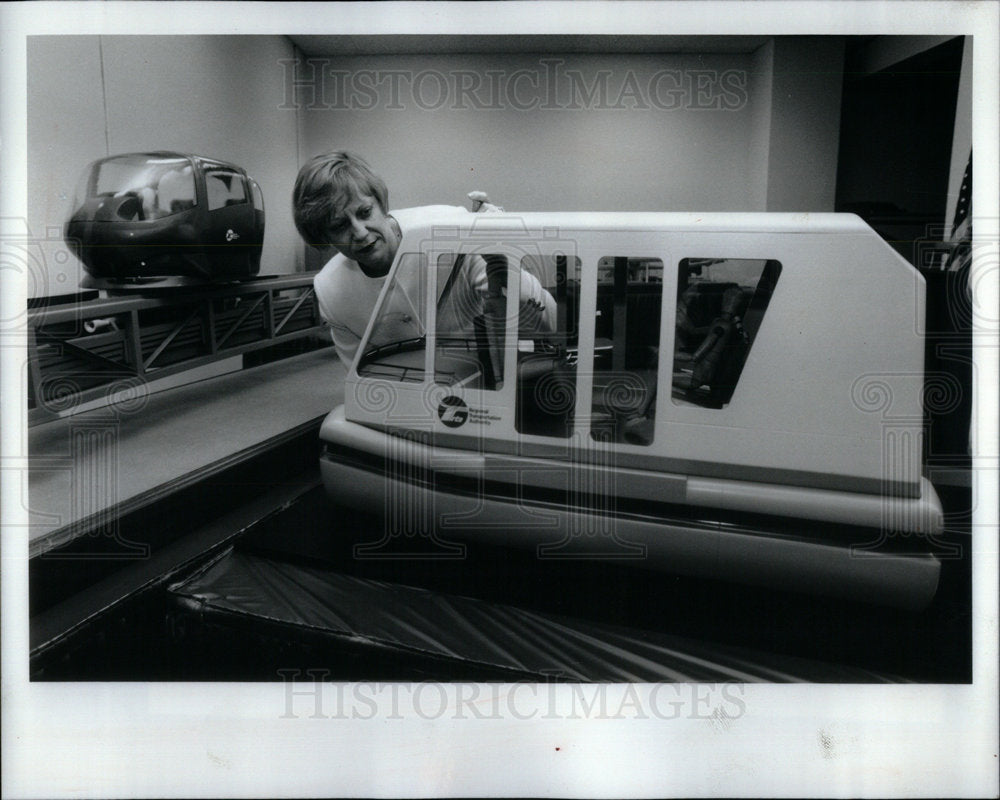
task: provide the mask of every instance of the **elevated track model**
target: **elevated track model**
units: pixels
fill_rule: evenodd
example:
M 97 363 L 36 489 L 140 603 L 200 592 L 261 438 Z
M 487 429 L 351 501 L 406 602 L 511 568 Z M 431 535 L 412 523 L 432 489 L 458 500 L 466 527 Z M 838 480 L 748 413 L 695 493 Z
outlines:
M 33 425 L 70 413 L 98 400 L 125 401 L 152 382 L 237 356 L 325 334 L 312 286 L 313 272 L 261 278 L 235 283 L 170 288 L 102 298 L 92 292 L 70 297 L 67 303 L 55 298 L 35 302 L 28 315 L 29 351 L 29 423 Z

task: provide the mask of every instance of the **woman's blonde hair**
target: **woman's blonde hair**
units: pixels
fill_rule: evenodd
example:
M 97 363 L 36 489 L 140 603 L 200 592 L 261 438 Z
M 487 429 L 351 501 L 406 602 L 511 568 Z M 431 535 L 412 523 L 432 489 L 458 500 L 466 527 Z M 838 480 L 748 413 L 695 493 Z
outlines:
M 293 215 L 296 228 L 306 243 L 314 247 L 325 247 L 330 245 L 329 230 L 338 206 L 344 197 L 367 195 L 375 198 L 384 213 L 388 213 L 388 190 L 384 181 L 376 175 L 362 158 L 348 151 L 334 151 L 313 157 L 299 171 L 293 191 Z

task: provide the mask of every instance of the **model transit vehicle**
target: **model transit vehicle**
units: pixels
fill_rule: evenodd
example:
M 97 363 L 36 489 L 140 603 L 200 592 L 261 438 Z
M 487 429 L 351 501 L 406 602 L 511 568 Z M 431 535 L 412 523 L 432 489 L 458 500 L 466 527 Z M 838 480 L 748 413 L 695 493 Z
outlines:
M 477 540 L 535 547 L 540 557 L 622 557 L 650 569 L 913 608 L 924 607 L 935 595 L 941 563 L 934 550 L 944 527 L 941 503 L 922 470 L 924 355 L 924 279 L 856 216 L 834 214 L 510 213 L 439 218 L 406 232 L 345 386 L 345 400 L 323 423 L 321 468 L 327 492 L 338 502 L 385 513 L 385 536 Z M 552 296 L 555 314 L 548 319 L 519 299 L 522 272 L 531 272 Z
M 88 272 L 82 284 L 85 288 L 124 289 L 211 283 L 247 279 L 259 272 L 264 232 L 263 198 L 258 184 L 240 167 L 218 160 L 170 152 L 119 154 L 95 161 L 86 168 L 78 185 L 74 210 L 65 226 L 65 238 Z

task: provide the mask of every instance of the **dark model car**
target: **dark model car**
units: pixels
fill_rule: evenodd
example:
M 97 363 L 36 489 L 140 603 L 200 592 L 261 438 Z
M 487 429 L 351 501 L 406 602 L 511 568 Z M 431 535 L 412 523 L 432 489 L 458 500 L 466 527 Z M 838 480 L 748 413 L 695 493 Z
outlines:
M 104 288 L 157 285 L 162 286 L 238 280 L 252 277 L 259 272 L 264 232 L 263 198 L 258 184 L 239 166 L 205 157 L 168 152 L 120 154 L 95 161 L 87 167 L 77 188 L 74 210 L 65 226 L 65 240 L 83 263 L 88 276 L 82 282 L 85 287 Z

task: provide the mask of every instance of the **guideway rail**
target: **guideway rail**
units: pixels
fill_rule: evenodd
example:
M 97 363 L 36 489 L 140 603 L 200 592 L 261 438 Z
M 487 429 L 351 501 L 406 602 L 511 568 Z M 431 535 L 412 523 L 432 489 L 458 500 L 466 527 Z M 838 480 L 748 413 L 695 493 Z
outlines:
M 29 425 L 42 423 L 101 397 L 129 396 L 139 391 L 142 384 L 237 355 L 320 334 L 324 327 L 312 285 L 314 271 L 268 277 L 228 285 L 155 290 L 156 294 L 93 299 L 67 305 L 35 307 L 28 312 L 28 365 Z

